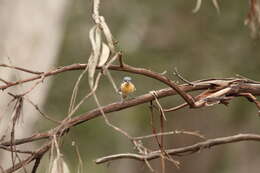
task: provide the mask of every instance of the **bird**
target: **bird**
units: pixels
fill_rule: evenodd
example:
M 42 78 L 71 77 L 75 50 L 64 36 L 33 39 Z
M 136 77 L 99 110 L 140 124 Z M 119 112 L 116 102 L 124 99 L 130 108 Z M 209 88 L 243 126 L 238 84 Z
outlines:
M 123 78 L 123 82 L 121 83 L 119 91 L 123 99 L 126 99 L 128 95 L 132 93 L 136 90 L 135 85 L 130 81 L 132 81 L 131 77 L 127 76 Z

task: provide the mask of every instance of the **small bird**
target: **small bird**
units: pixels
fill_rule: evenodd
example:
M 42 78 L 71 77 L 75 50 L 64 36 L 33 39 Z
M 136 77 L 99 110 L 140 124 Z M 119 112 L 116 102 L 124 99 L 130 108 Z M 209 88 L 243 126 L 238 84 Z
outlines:
M 129 94 L 134 92 L 136 89 L 134 85 L 131 81 L 131 77 L 126 76 L 126 77 L 123 78 L 123 81 L 120 86 L 120 93 L 123 99 L 125 99 Z

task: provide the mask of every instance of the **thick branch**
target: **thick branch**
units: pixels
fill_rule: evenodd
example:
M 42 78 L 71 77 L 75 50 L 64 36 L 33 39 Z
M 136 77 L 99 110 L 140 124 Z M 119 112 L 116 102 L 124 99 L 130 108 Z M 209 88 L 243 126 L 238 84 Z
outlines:
M 240 79 L 234 79 L 214 79 L 198 81 L 193 82 L 194 86 L 189 85 L 185 84 L 178 87 L 184 92 L 188 92 L 198 90 L 204 90 L 212 88 L 212 86 L 217 87 L 215 86 L 222 87 L 227 87 L 235 82 L 239 81 L 241 82 L 237 83 L 235 89 L 230 90 L 233 91 L 227 94 L 237 96 L 241 93 L 250 93 L 254 95 L 260 95 L 260 84 L 256 82 L 250 82 L 244 81 Z M 59 126 L 47 132 L 37 134 L 26 138 L 14 140 L 13 144 L 17 145 L 48 138 L 53 135 L 54 132 L 62 133 L 63 131 L 97 117 L 101 115 L 100 109 L 97 108 L 86 113 L 70 119 L 66 122 Z M 133 99 L 122 102 L 115 102 L 102 107 L 104 113 L 109 113 L 122 110 L 131 107 L 151 101 L 155 99 L 153 94 L 149 93 L 140 96 Z M 158 99 L 167 96 L 176 95 L 177 93 L 176 91 L 170 88 L 167 88 L 156 91 Z M 145 75 L 148 75 L 147 71 L 143 73 L 141 69 L 123 69 L 119 66 L 112 66 L 111 69 L 116 70 L 126 70 L 130 72 L 137 73 Z M 1 143 L 1 145 L 9 146 L 11 144 L 9 140 L 8 142 Z
M 148 102 L 155 99 L 153 95 L 154 94 L 148 93 L 135 98 L 130 100 L 125 100 L 124 102 L 118 101 L 120 102 L 115 102 L 102 107 L 104 113 L 109 113 L 122 110 L 131 107 Z M 79 124 L 97 117 L 101 115 L 100 108 L 99 110 L 98 108 L 91 111 L 73 118 L 67 121 L 66 123 L 62 124 L 63 128 L 59 127 L 61 126 L 56 127 L 56 129 L 63 129 L 61 132 L 65 129 L 68 129 Z M 53 135 L 53 132 L 57 131 L 54 129 L 52 129 L 47 132 L 41 133 L 36 134 L 29 137 L 20 139 L 16 139 L 12 144 L 16 145 L 22 144 L 34 141 L 48 138 Z M 184 84 L 186 85 L 181 85 L 180 87 L 184 92 L 188 92 L 197 90 L 201 90 L 206 89 L 210 87 L 210 85 L 204 85 L 192 86 L 188 85 Z M 174 90 L 170 88 L 165 88 L 167 89 L 163 89 L 156 91 L 158 98 L 160 98 L 178 94 Z M 11 145 L 10 141 L 6 142 L 4 142 L 0 144 L 1 145 L 7 146 Z
M 196 143 L 196 144 L 185 147 L 178 148 L 174 149 L 165 150 L 166 153 L 170 155 L 180 156 L 192 154 L 201 150 L 220 145 L 244 141 L 260 141 L 260 135 L 254 134 L 239 134 L 237 135 L 231 136 L 218 138 L 206 140 L 207 141 Z M 112 155 L 96 159 L 95 163 L 98 164 L 104 163 L 110 161 L 120 159 L 133 159 L 141 161 L 150 160 L 156 159 L 161 157 L 161 153 L 160 151 L 156 151 L 154 152 L 148 153 L 147 155 L 143 155 L 128 153 Z

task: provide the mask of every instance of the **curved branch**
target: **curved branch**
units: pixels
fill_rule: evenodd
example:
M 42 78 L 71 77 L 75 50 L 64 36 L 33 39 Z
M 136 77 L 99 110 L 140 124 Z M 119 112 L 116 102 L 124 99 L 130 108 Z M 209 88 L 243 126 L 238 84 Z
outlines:
M 194 102 L 191 96 L 181 90 L 178 85 L 166 77 L 157 73 L 153 72 L 153 71 L 142 68 L 136 68 L 125 64 L 124 66 L 120 66 L 110 65 L 108 69 L 131 72 L 133 73 L 145 75 L 158 80 L 164 83 L 174 89 L 190 106 L 191 107 L 195 107 Z M 33 77 L 15 82 L 11 82 L 5 85 L 0 86 L 0 89 L 4 90 L 5 89 L 22 83 L 26 83 L 32 81 L 42 78 L 42 76 L 46 77 L 54 75 L 62 72 L 74 70 L 81 70 L 86 68 L 87 64 L 72 64 L 74 65 L 65 66 L 49 72 L 44 73 L 38 72 L 34 72 L 39 75 L 34 77 Z M 23 71 L 31 72 L 32 74 L 32 71 L 23 68 L 16 67 L 14 68 Z M 6 65 L 5 65 L 4 67 L 10 67 Z M 97 68 L 101 68 L 103 67 L 99 67 Z
M 260 141 L 260 135 L 254 134 L 240 134 L 232 136 L 224 137 L 223 137 L 212 139 L 207 140 L 203 142 L 196 143 L 196 144 L 184 147 L 173 149 L 165 150 L 166 153 L 170 155 L 178 156 L 189 155 L 207 148 L 214 147 L 220 145 L 231 143 L 246 141 Z M 96 159 L 94 163 L 99 164 L 119 159 L 133 159 L 141 161 L 150 160 L 160 158 L 162 153 L 159 151 L 156 151 L 149 153 L 146 155 L 142 155 L 130 153 L 119 154 L 113 155 L 108 156 Z
M 244 81 L 244 85 L 242 87 L 244 88 L 245 92 L 250 92 L 254 95 L 260 95 L 260 82 L 254 81 L 248 79 L 234 78 L 225 78 L 221 79 L 209 79 L 190 82 L 196 86 L 201 85 L 228 85 L 230 82 L 240 80 L 240 81 Z M 87 64 L 73 64 L 66 66 L 62 67 L 58 67 L 57 69 L 47 72 L 43 73 L 41 73 L 37 76 L 25 79 L 15 82 L 11 82 L 10 81 L 8 85 L 0 85 L 0 90 L 3 90 L 16 85 L 33 81 L 41 78 L 42 76 L 47 77 L 59 74 L 65 72 L 77 70 L 84 70 L 87 66 Z M 124 64 L 123 66 L 117 65 L 111 65 L 107 68 L 110 70 L 121 71 L 123 71 L 131 73 L 140 74 L 160 81 L 170 86 L 172 81 L 169 81 L 169 79 L 160 74 L 154 72 L 150 70 L 148 70 L 144 68 L 138 68 L 134 67 Z M 178 88 L 181 90 L 178 92 L 183 92 L 181 88 Z M 98 69 L 102 69 L 102 67 L 97 67 Z

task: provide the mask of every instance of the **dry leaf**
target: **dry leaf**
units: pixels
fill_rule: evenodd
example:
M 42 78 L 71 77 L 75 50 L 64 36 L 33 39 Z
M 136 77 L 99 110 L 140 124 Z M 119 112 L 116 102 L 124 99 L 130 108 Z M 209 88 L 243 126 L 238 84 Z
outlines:
M 95 26 L 93 27 L 92 27 L 89 33 L 89 36 L 92 47 L 92 51 L 93 49 L 91 56 L 89 57 L 88 66 L 88 78 L 90 87 L 93 88 L 94 82 L 94 76 L 97 64 L 98 63 L 101 50 L 101 31 L 99 27 Z
M 90 87 L 93 88 L 94 82 L 94 76 L 96 68 L 95 58 L 92 53 L 89 58 L 88 65 L 89 66 L 88 71 L 88 79 Z
M 218 0 L 212 0 L 212 2 L 218 13 L 220 13 L 220 8 L 219 7 Z
M 62 157 L 56 157 L 53 162 L 52 165 L 50 173 L 70 173 L 67 163 L 64 161 Z
M 102 43 L 102 48 L 99 60 L 99 64 L 97 65 L 102 66 L 107 62 L 107 61 L 109 57 L 110 53 L 110 50 L 108 46 L 104 43 Z
M 197 13 L 199 10 L 201 6 L 202 2 L 202 0 L 197 0 L 196 2 L 196 6 L 195 7 L 192 11 L 193 13 Z
M 111 32 L 108 26 L 105 21 L 104 17 L 100 16 L 100 23 L 101 25 L 106 39 L 109 47 L 112 52 L 116 51 L 115 50 L 114 44 L 113 41 L 113 37 Z
M 197 0 L 196 2 L 196 6 L 195 7 L 192 11 L 193 13 L 197 13 L 200 9 L 201 8 L 202 0 Z M 212 0 L 213 5 L 216 9 L 219 14 L 220 12 L 220 8 L 218 2 L 218 0 Z

